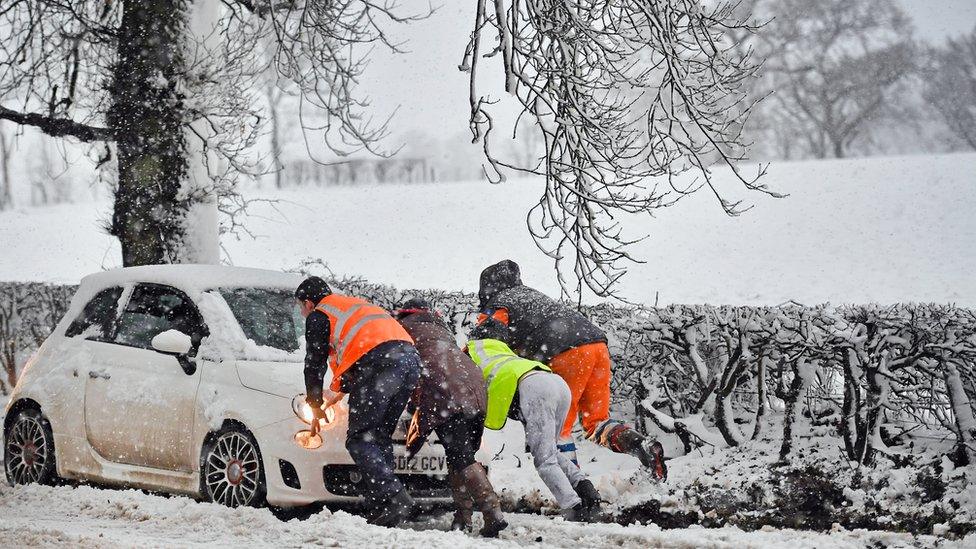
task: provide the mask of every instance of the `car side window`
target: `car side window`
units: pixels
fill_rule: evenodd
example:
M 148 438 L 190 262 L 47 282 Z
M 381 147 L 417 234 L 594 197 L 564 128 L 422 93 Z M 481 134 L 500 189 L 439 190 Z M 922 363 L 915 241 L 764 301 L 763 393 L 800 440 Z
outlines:
M 70 324 L 65 333 L 66 338 L 87 334 L 87 339 L 104 341 L 111 336 L 112 324 L 115 320 L 118 303 L 123 291 L 123 287 L 112 287 L 100 291 L 86 304 L 81 314 Z
M 199 338 L 207 333 L 206 327 L 196 306 L 185 293 L 172 287 L 155 284 L 141 284 L 136 286 L 129 301 L 120 317 L 114 339 L 114 343 L 149 349 L 153 338 L 157 335 L 168 330 L 175 329 L 194 338 L 195 342 L 199 342 Z

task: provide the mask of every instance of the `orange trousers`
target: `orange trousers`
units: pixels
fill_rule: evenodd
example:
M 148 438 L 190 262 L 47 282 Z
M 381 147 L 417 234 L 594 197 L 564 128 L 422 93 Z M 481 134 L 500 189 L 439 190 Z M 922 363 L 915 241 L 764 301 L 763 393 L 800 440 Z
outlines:
M 572 429 L 579 419 L 588 437 L 592 436 L 596 428 L 609 418 L 611 368 L 611 357 L 606 343 L 597 342 L 570 349 L 555 356 L 549 364 L 553 372 L 563 378 L 570 388 L 572 398 L 569 411 L 561 433 L 561 438 L 565 439 L 571 436 Z

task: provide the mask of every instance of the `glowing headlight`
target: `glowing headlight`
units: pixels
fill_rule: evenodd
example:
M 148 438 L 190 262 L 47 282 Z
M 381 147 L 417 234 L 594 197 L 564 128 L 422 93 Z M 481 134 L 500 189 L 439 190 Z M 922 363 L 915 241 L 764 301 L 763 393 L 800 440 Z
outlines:
M 294 439 L 299 446 L 307 450 L 314 450 L 319 448 L 324 444 L 320 434 L 314 434 L 309 430 L 301 430 L 295 434 Z
M 306 401 L 304 395 L 297 395 L 292 401 L 293 410 L 297 417 L 310 426 L 314 418 L 314 413 L 312 408 Z M 336 413 L 334 406 L 324 410 L 324 418 L 320 418 L 319 423 L 319 428 L 324 428 L 335 421 Z
M 303 429 L 295 434 L 294 439 L 297 445 L 307 450 L 314 450 L 320 448 L 323 444 L 323 440 L 320 433 L 313 434 L 311 430 Z M 293 411 L 300 420 L 311 426 L 315 417 L 313 409 L 306 401 L 305 396 L 300 394 L 295 397 L 292 402 Z M 335 409 L 337 405 L 333 405 L 324 411 L 324 417 L 319 419 L 318 431 L 320 432 L 330 427 L 334 424 L 337 414 Z

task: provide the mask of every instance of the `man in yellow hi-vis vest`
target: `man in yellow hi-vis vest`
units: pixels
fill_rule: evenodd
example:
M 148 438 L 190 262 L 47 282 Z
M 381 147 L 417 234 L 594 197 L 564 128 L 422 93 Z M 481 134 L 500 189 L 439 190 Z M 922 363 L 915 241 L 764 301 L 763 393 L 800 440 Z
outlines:
M 595 517 L 593 512 L 599 509 L 599 501 L 584 501 L 579 493 L 597 493 L 578 466 L 556 448 L 560 431 L 570 405 L 571 395 L 566 382 L 542 363 L 518 357 L 505 343 L 496 339 L 486 338 L 471 340 L 466 347 L 469 355 L 482 370 L 488 389 L 485 425 L 488 429 L 501 430 L 509 417 L 524 423 L 526 443 L 533 456 L 534 465 L 543 481 L 552 493 L 567 519 L 575 521 L 592 521 Z M 477 329 L 471 337 L 480 336 Z

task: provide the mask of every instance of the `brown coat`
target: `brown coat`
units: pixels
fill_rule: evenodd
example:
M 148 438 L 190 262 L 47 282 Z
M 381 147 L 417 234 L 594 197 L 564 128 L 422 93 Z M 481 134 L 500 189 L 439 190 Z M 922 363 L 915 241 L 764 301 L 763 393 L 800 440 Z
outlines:
M 416 453 L 423 446 L 430 434 L 448 418 L 457 414 L 472 416 L 485 414 L 487 393 L 481 369 L 464 353 L 459 349 L 453 335 L 437 316 L 425 311 L 420 311 L 401 318 L 400 322 L 413 339 L 423 362 L 421 377 L 411 399 L 415 411 L 407 437 L 407 449 L 410 454 Z

